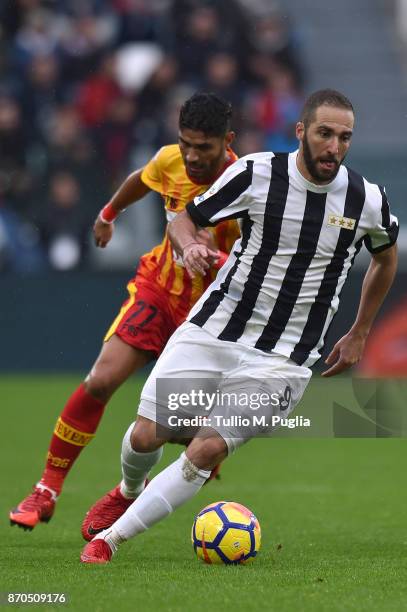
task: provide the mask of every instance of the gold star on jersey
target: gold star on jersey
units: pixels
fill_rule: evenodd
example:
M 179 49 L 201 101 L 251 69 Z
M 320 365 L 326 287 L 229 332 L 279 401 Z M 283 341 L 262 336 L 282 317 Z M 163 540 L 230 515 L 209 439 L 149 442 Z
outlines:
M 351 218 L 330 214 L 328 217 L 328 221 L 327 225 L 341 228 L 350 230 L 354 230 L 355 226 L 356 220 Z

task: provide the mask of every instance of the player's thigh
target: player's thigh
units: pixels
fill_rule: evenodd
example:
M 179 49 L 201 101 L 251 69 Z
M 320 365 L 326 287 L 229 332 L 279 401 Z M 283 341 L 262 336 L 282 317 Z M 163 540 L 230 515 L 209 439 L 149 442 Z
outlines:
M 206 416 L 206 398 L 214 394 L 222 377 L 224 366 L 236 361 L 236 357 L 231 355 L 224 343 L 215 339 L 199 327 L 187 322 L 176 330 L 153 369 L 142 390 L 138 414 L 155 421 L 164 428 L 169 427 L 172 433 L 180 438 L 192 438 L 195 424 L 188 424 L 187 419 L 199 415 Z
M 138 275 L 127 284 L 129 296 L 122 306 L 119 313 L 110 327 L 105 337 L 105 342 L 114 336 L 118 336 L 122 341 L 136 349 L 151 353 L 156 358 L 161 354 L 169 338 L 176 328 L 176 324 L 168 306 L 168 294 L 153 281 L 149 281 Z
M 239 367 L 227 372 L 222 383 L 222 390 L 244 394 L 248 401 L 241 404 L 247 406 L 253 411 L 259 410 L 263 404 L 267 407 L 275 408 L 288 413 L 292 411 L 301 399 L 313 373 L 308 367 L 299 365 L 286 356 L 273 353 L 269 354 L 262 354 L 258 351 L 254 351 L 251 347 L 246 347 L 246 353 Z
M 196 380 L 203 390 L 218 384 L 223 375 L 224 368 L 231 367 L 237 363 L 237 355 L 232 355 L 225 343 L 218 340 L 196 325 L 186 322 L 177 329 L 170 339 L 147 380 L 141 394 L 141 398 L 154 403 L 161 400 L 157 396 L 161 381 L 165 382 L 162 391 L 190 392 Z M 167 383 L 171 386 L 165 387 Z

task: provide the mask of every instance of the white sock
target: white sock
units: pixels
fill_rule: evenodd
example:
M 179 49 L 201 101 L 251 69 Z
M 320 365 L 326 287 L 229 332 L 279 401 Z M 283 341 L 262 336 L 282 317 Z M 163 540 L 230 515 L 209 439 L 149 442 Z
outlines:
M 210 475 L 210 471 L 202 470 L 195 466 L 186 456 L 184 451 L 179 458 L 155 477 L 122 516 L 112 525 L 110 537 L 115 547 L 124 541 L 144 531 L 168 515 L 174 510 L 194 496 L 200 489 Z M 104 537 L 107 535 L 103 532 L 96 537 Z
M 161 458 L 163 451 L 162 447 L 152 452 L 142 453 L 134 451 L 131 446 L 130 440 L 130 436 L 134 426 L 132 422 L 123 439 L 121 457 L 121 462 L 123 479 L 121 482 L 120 490 L 123 496 L 130 499 L 135 499 L 141 492 L 144 488 L 144 484 L 145 480 L 153 466 L 157 464 Z

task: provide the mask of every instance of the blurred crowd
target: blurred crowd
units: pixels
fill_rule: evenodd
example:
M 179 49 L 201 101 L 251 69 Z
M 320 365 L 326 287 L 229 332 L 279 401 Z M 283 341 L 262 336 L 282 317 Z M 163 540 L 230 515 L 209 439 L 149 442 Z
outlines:
M 146 161 L 160 146 L 177 141 L 177 123 L 180 104 L 196 90 L 214 91 L 231 101 L 234 108 L 233 127 L 237 133 L 236 150 L 239 155 L 262 149 L 293 150 L 296 146 L 293 127 L 302 104 L 304 71 L 297 33 L 281 5 L 272 0 L 16 0 L 2 0 L 0 9 L 0 272 L 12 270 L 26 273 L 51 268 L 62 270 L 88 265 L 89 229 L 97 212 L 128 173 Z

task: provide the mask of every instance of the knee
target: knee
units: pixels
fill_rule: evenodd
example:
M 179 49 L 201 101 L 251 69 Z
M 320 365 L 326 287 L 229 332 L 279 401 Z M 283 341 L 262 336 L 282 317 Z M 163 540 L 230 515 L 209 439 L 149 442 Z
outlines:
M 152 452 L 162 445 L 162 441 L 156 437 L 156 424 L 153 422 L 146 419 L 141 420 L 143 421 L 137 420 L 130 436 L 130 441 L 132 449 L 136 452 L 145 453 Z
M 87 377 L 84 382 L 87 392 L 93 397 L 101 401 L 106 403 L 114 393 L 118 386 L 115 381 L 113 373 L 107 367 L 94 367 Z
M 188 447 L 186 451 L 186 455 L 191 462 L 198 468 L 206 470 L 212 470 L 215 466 L 226 458 L 228 454 L 228 448 L 226 442 L 218 433 L 216 436 L 205 438 L 195 438 Z
M 120 385 L 118 378 L 113 368 L 107 363 L 96 363 L 86 378 L 84 383 L 87 391 L 93 397 L 103 402 L 108 402 L 113 394 Z

